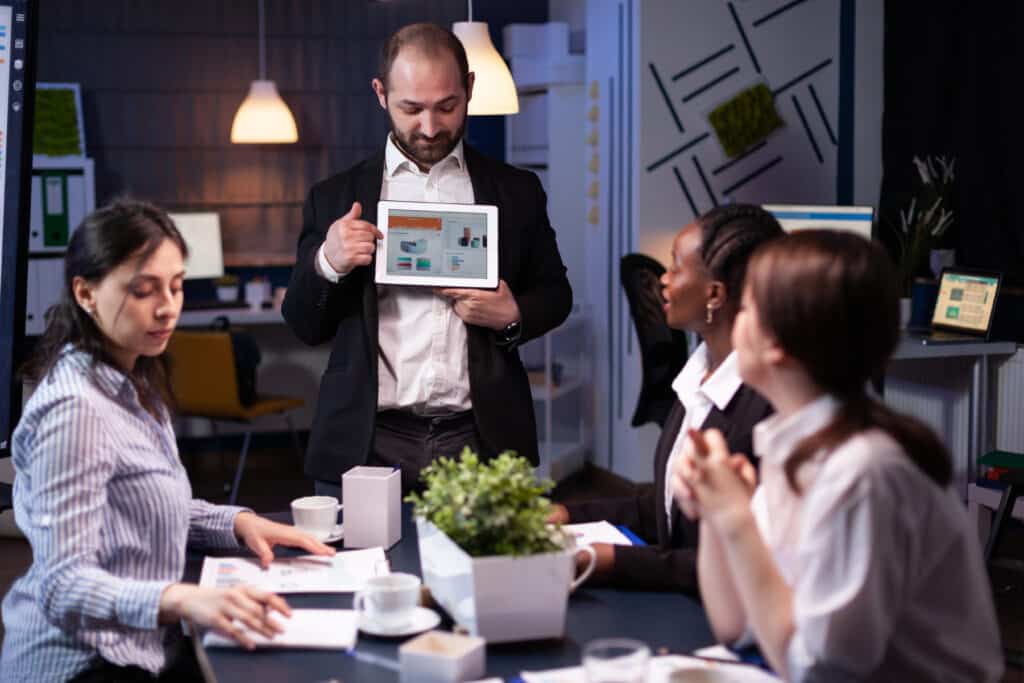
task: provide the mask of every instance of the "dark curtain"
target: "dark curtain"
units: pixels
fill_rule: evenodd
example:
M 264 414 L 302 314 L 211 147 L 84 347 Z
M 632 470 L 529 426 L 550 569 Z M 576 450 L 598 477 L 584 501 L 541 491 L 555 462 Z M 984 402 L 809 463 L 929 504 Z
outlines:
M 915 155 L 948 154 L 957 157 L 954 205 L 956 222 L 944 237 L 942 246 L 956 249 L 957 265 L 1003 271 L 1006 285 L 1024 286 L 1024 188 L 1022 181 L 1024 117 L 1021 107 L 1024 72 L 1020 37 L 1024 31 L 1022 3 L 996 0 L 887 0 L 885 8 L 883 150 L 883 177 L 880 203 L 882 220 L 898 220 L 898 211 L 908 204 L 916 173 L 911 160 Z M 884 224 L 879 231 L 884 242 L 893 243 Z

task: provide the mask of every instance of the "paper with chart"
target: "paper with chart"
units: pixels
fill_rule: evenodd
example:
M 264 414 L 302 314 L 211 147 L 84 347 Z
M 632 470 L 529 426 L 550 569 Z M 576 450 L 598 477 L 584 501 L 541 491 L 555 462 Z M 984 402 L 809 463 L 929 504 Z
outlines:
M 328 609 L 294 609 L 290 618 L 276 613 L 270 616 L 283 626 L 284 630 L 270 639 L 236 622 L 257 647 L 331 649 L 348 650 L 355 646 L 357 635 L 357 618 L 354 610 Z M 207 647 L 242 647 L 237 641 L 209 630 L 203 637 L 203 645 Z
M 566 524 L 562 526 L 563 530 L 574 535 L 577 547 L 587 546 L 596 543 L 605 543 L 617 545 L 632 545 L 631 541 L 618 528 L 606 521 L 588 523 Z
M 645 683 L 671 683 L 689 681 L 696 683 L 778 683 L 779 679 L 770 673 L 751 665 L 712 661 L 681 655 L 654 656 L 649 662 Z M 539 671 L 521 671 L 521 679 L 526 683 L 586 683 L 586 677 L 582 666 Z
M 199 584 L 206 587 L 231 587 L 237 585 L 252 585 L 277 593 L 344 593 L 359 591 L 370 577 L 390 572 L 383 549 L 377 548 L 340 552 L 332 557 L 308 555 L 275 559 L 267 569 L 263 569 L 256 558 L 228 557 L 205 557 Z

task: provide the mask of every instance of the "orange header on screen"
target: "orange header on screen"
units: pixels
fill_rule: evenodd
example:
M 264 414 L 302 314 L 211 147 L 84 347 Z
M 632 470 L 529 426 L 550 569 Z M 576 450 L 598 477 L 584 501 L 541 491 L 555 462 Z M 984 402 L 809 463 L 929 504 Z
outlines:
M 442 227 L 442 219 L 438 217 L 405 216 L 401 215 L 389 214 L 388 219 L 388 228 L 403 228 L 426 229 L 441 231 Z

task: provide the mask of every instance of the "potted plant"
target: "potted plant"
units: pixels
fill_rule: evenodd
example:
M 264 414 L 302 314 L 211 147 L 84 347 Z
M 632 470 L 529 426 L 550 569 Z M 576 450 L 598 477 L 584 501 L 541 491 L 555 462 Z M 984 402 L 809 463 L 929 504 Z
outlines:
M 928 270 L 932 250 L 938 246 L 943 236 L 953 223 L 952 193 L 956 158 L 943 156 L 926 156 L 923 160 L 915 156 L 913 161 L 917 174 L 917 186 L 913 192 L 908 207 L 899 212 L 899 226 L 890 224 L 899 246 L 899 256 L 898 265 L 904 296 L 909 296 L 914 277 Z
M 554 484 L 548 480 L 538 482 L 528 461 L 508 451 L 488 462 L 483 462 L 467 447 L 458 459 L 441 458 L 426 468 L 420 476 L 427 486 L 421 496 L 413 493 L 405 499 L 414 505 L 423 580 L 437 602 L 446 609 L 456 622 L 490 643 L 560 637 L 564 634 L 568 594 L 593 571 L 595 558 L 593 548 L 582 548 L 589 555 L 589 566 L 574 580 L 576 551 L 574 539 L 557 526 L 546 524 L 552 506 L 544 496 Z

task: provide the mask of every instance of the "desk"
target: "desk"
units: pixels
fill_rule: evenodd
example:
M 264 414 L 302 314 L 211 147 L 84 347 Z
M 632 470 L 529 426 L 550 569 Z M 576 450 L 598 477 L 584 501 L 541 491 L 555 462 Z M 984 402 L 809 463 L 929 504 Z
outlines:
M 1017 351 L 1017 343 L 997 341 L 978 343 L 928 345 L 908 336 L 903 336 L 893 356 L 892 361 L 968 358 L 972 359 L 971 382 L 968 397 L 968 427 L 966 457 L 966 480 L 961 494 L 966 497 L 966 483 L 973 483 L 977 475 L 977 459 L 991 448 L 991 421 L 988 398 L 989 358 L 993 356 L 1009 356 Z
M 216 309 L 183 310 L 177 324 L 182 327 L 209 327 L 217 317 L 226 317 L 232 325 L 283 325 L 285 321 L 279 309 L 266 309 L 254 310 L 247 308 L 220 308 Z
M 525 669 L 545 669 L 580 664 L 583 645 L 595 638 L 617 636 L 639 639 L 649 644 L 653 653 L 663 647 L 675 653 L 685 653 L 714 642 L 701 605 L 696 600 L 681 594 L 613 590 L 582 587 L 570 597 L 565 638 L 558 640 L 493 645 L 487 648 L 487 675 L 511 679 Z M 398 681 L 397 672 L 376 665 L 358 661 L 344 653 L 333 651 L 265 650 L 252 652 L 230 649 L 208 649 L 208 654 L 220 683 L 267 683 L 291 681 L 324 681 L 334 678 L 344 681 Z M 403 505 L 402 540 L 387 553 L 393 570 L 420 574 L 416 529 L 411 519 L 411 505 Z M 292 608 L 352 608 L 352 594 L 285 596 Z M 398 647 L 405 639 L 379 639 L 360 634 L 356 650 L 397 661 Z M 190 555 L 186 576 L 187 581 L 197 581 L 202 557 Z M 288 522 L 290 514 L 270 516 Z M 451 629 L 447 619 L 442 626 Z

